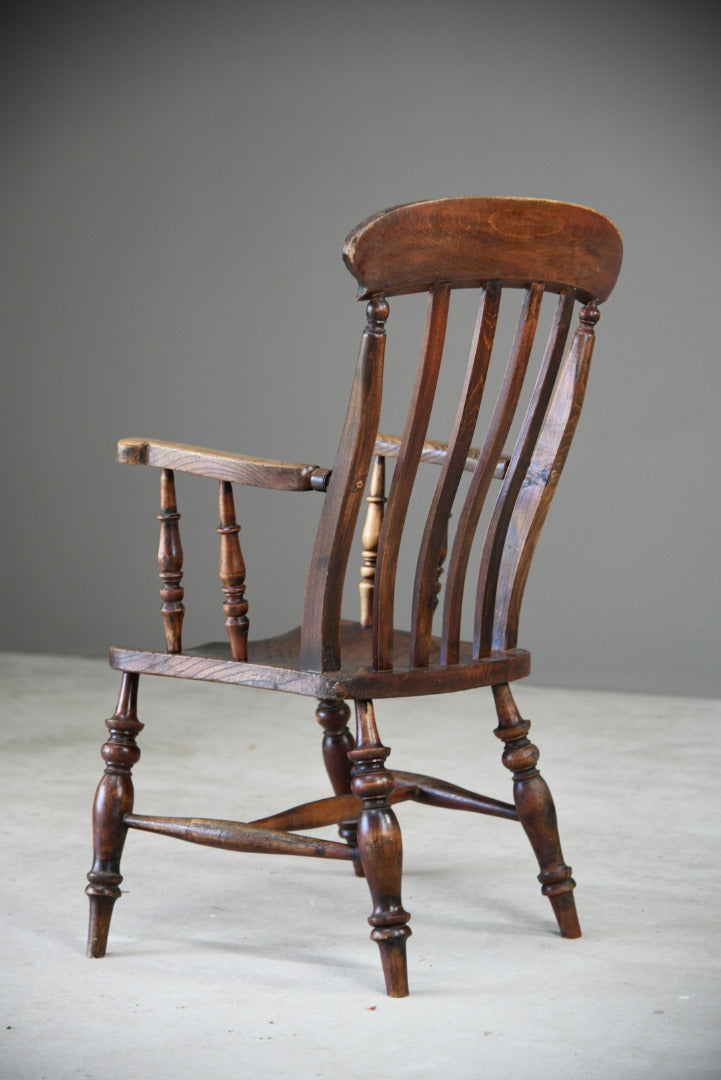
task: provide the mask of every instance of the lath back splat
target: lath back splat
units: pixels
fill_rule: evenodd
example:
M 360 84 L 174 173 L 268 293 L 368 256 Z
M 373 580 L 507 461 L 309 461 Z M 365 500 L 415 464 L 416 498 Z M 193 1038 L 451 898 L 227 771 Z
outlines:
M 107 766 L 94 803 L 94 860 L 87 889 L 91 904 L 89 954 L 104 956 L 113 906 L 120 893 L 120 858 L 129 828 L 228 849 L 349 861 L 368 885 L 372 897 L 371 936 L 380 949 L 388 994 L 401 997 L 408 992 L 405 950 L 410 917 L 401 900 L 402 842 L 395 806 L 407 800 L 521 821 L 538 860 L 543 893 L 549 897 L 563 936 L 580 934 L 573 897 L 574 882 L 561 850 L 552 797 L 537 768 L 538 751 L 510 692 L 510 682 L 529 674 L 529 653 L 517 647 L 519 612 L 530 561 L 574 433 L 584 395 L 599 306 L 613 288 L 621 263 L 621 237 L 606 217 L 581 207 L 531 199 L 448 199 L 396 207 L 364 221 L 346 240 L 344 257 L 366 305 L 366 322 L 343 431 L 333 468 L 270 460 L 140 437 L 120 441 L 119 460 L 161 469 L 159 570 L 165 650 L 112 649 L 111 664 L 122 672 L 121 692 L 102 753 Z M 135 813 L 131 772 L 139 757 L 138 680 L 143 673 L 289 691 L 317 698 L 316 717 L 323 730 L 323 757 L 334 794 L 251 822 Z M 504 764 L 513 774 L 513 803 L 489 798 L 434 777 L 388 768 L 389 748 L 381 743 L 373 703 L 374 698 L 445 693 L 481 686 L 492 687 Z M 252 638 L 254 591 L 241 549 L 233 487 L 246 484 L 298 492 L 320 492 L 323 500 L 307 581 L 301 626 L 263 642 Z M 223 641 L 186 649 L 182 551 L 175 479 L 181 471 L 212 477 L 219 483 L 220 580 L 226 636 Z M 379 434 L 389 301 L 411 292 L 428 293 L 425 333 L 402 434 Z M 456 289 L 478 289 L 480 301 L 459 401 L 447 444 L 428 439 L 434 396 L 444 373 L 446 328 Z M 440 467 L 425 524 L 414 541 L 417 554 L 410 610 L 401 612 L 395 593 L 399 554 L 418 469 L 430 461 Z M 488 423 L 476 436 L 502 309 L 516 299 L 518 321 Z M 369 509 L 362 532 L 360 617 L 357 622 L 341 619 L 343 592 L 358 519 L 367 485 Z M 473 641 L 461 636 L 464 593 L 475 577 Z M 533 350 L 543 303 L 556 305 L 545 349 Z M 477 570 L 470 565 L 480 521 L 489 518 Z M 340 841 L 314 838 L 307 831 L 338 824 Z M 482 515 L 494 478 L 501 481 L 492 509 Z M 385 490 L 385 458 L 397 458 L 389 489 Z M 356 738 L 348 729 L 350 699 L 355 706 Z M 471 474 L 462 493 L 463 472 Z
M 410 616 L 410 668 L 428 667 L 435 649 L 443 665 L 457 665 L 461 658 L 461 615 L 470 554 L 488 491 L 507 442 L 528 370 L 544 295 L 556 293 L 556 311 L 543 360 L 497 503 L 483 552 L 478 581 L 472 658 L 477 659 L 516 645 L 518 613 L 530 559 L 568 450 L 582 402 L 599 303 L 609 295 L 620 265 L 618 232 L 606 218 L 584 208 L 536 200 L 436 200 L 397 208 L 367 219 L 346 241 L 343 255 L 359 283 L 359 298 L 369 299 L 369 316 L 349 413 L 333 475 L 343 474 L 347 489 L 326 502 L 309 575 L 303 626 L 303 664 L 314 670 L 341 670 L 340 623 L 343 584 L 359 503 L 357 493 L 383 443 L 371 446 L 370 431 L 378 425 L 389 296 L 428 290 L 428 311 L 421 355 L 403 434 L 392 446 L 397 461 L 388 495 L 371 495 L 380 526 L 374 550 L 365 552 L 363 623 L 372 625 L 372 667 L 379 671 L 394 669 L 394 627 L 409 617 L 394 607 L 399 550 L 414 480 L 428 444 L 427 429 L 439 377 L 452 290 L 481 286 L 482 296 L 456 420 L 441 455 L 441 471 L 420 544 Z M 447 569 L 440 643 L 432 641 L 431 631 L 449 519 L 470 452 L 494 343 L 500 303 L 512 303 L 520 292 L 521 302 L 517 329 L 495 408 L 475 461 L 469 489 L 460 509 Z M 566 347 L 576 300 L 584 304 L 569 354 Z M 325 574 L 326 588 L 317 586 Z

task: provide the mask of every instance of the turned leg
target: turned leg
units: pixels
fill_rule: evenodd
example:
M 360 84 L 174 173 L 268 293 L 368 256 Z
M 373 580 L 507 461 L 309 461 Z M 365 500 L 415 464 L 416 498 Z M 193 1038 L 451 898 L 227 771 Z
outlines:
M 581 935 L 573 894 L 575 882 L 571 876 L 571 868 L 565 864 L 560 845 L 555 808 L 550 791 L 536 767 L 540 752 L 527 737 L 531 722 L 522 719 L 507 684 L 492 687 L 500 724 L 494 733 L 504 742 L 503 763 L 513 773 L 514 799 L 519 818 L 528 836 L 539 863 L 542 892 L 551 902 L 562 936 L 575 939 Z
M 372 701 L 356 701 L 357 730 L 356 747 L 347 754 L 353 764 L 352 792 L 361 799 L 362 809 L 358 824 L 358 846 L 362 865 L 370 889 L 374 907 L 369 922 L 373 928 L 371 937 L 379 946 L 388 996 L 401 997 L 408 995 L 406 940 L 411 932 L 407 924 L 411 916 L 404 909 L 401 902 L 402 842 L 400 828 L 393 810 L 389 807 L 388 798 L 394 787 L 393 775 L 384 767 L 390 750 L 381 744 L 375 722 Z
M 143 728 L 137 717 L 137 695 L 139 675 L 123 673 L 118 703 L 114 715 L 106 721 L 110 739 L 102 746 L 101 754 L 107 765 L 97 790 L 93 810 L 93 828 L 94 862 L 88 877 L 86 892 L 90 899 L 90 917 L 87 952 L 90 957 L 104 957 L 110 922 L 114 903 L 121 894 L 120 859 L 127 831 L 124 817 L 133 810 L 133 789 L 131 770 L 141 755 L 134 738 Z
M 335 795 L 351 794 L 351 763 L 347 755 L 355 746 L 355 741 L 347 726 L 351 710 L 343 700 L 333 699 L 320 699 L 315 717 L 324 730 L 322 747 L 324 763 Z M 357 849 L 357 822 L 342 822 L 339 827 L 339 834 L 351 848 Z M 354 859 L 354 867 L 357 876 L 364 877 L 362 866 L 359 859 Z

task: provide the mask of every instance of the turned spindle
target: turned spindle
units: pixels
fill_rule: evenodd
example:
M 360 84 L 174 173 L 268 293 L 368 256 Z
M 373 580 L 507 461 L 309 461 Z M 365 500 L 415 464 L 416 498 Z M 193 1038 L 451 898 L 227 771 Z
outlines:
M 361 579 L 359 586 L 360 600 L 360 623 L 364 628 L 372 625 L 373 600 L 375 580 L 375 572 L 379 538 L 383 520 L 383 510 L 386 502 L 385 491 L 385 457 L 377 454 L 372 468 L 367 499 L 368 507 L 361 538 L 363 546 L 362 554 Z
M 160 595 L 163 602 L 161 610 L 165 631 L 167 652 L 176 653 L 181 652 L 181 633 L 184 614 L 184 606 L 183 602 L 184 590 L 180 583 L 182 578 L 183 553 L 178 524 L 180 516 L 177 510 L 173 470 L 161 469 L 160 525 L 160 539 L 158 553 L 159 576 L 161 582 Z
M 225 598 L 223 604 L 223 609 L 226 616 L 225 623 L 233 659 L 240 661 L 248 661 L 247 644 L 249 621 L 247 617 L 248 603 L 244 598 L 246 569 L 239 540 L 240 525 L 237 524 L 231 483 L 227 481 L 219 481 L 219 507 L 220 523 L 217 530 L 220 536 L 220 548 L 219 573 Z
M 573 894 L 575 884 L 570 867 L 565 864 L 560 844 L 555 808 L 550 791 L 536 766 L 540 755 L 538 749 L 527 737 L 531 722 L 521 717 L 507 683 L 492 687 L 500 725 L 493 732 L 504 744 L 502 763 L 513 773 L 513 787 L 516 810 L 536 856 L 541 871 L 538 878 L 542 886 L 542 892 L 551 902 L 562 936 L 573 939 L 581 935 Z

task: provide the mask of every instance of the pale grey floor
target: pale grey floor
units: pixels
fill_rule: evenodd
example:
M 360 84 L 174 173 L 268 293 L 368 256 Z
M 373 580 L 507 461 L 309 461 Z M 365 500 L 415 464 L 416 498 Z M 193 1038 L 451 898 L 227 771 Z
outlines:
M 718 764 L 721 759 L 721 702 L 518 687 L 517 698 L 532 727 L 558 808 L 566 857 L 574 867 L 584 938 L 566 942 L 555 933 L 548 902 L 540 896 L 532 853 L 515 823 L 405 805 L 399 809 L 405 840 L 405 903 L 413 915 L 409 946 L 411 997 L 398 1002 L 384 998 L 375 946 L 368 941 L 368 894 L 346 864 L 217 852 L 135 832 L 129 836 L 123 867 L 126 893 L 116 906 L 108 958 L 86 960 L 84 876 L 90 864 L 89 810 L 101 766 L 98 750 L 117 691 L 117 677 L 98 661 L 0 655 L 3 753 L 2 996 L 0 1075 L 6 1080 L 111 1080 L 214 1077 L 345 1078 L 387 1077 L 522 1078 L 708 1078 L 720 1076 Z M 149 679 L 141 682 L 142 758 L 135 771 L 137 811 L 247 819 L 326 793 L 312 703 L 292 696 Z M 474 691 L 451 698 L 378 705 L 379 726 L 397 767 L 435 773 L 506 799 L 511 780 L 500 764 L 489 692 Z

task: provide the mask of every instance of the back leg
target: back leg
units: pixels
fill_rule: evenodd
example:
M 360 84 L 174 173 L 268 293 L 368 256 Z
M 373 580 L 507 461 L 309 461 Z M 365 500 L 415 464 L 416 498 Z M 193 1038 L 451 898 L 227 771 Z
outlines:
M 541 872 L 539 876 L 543 892 L 551 902 L 562 936 L 572 938 L 582 936 L 572 893 L 576 883 L 571 876 L 571 868 L 565 864 L 561 848 L 554 804 L 549 788 L 536 767 L 540 755 L 536 746 L 526 737 L 531 723 L 521 718 L 507 683 L 492 687 L 499 721 L 495 734 L 504 742 L 503 763 L 513 774 L 514 800 L 519 817 L 536 855 Z
M 137 717 L 137 696 L 139 675 L 123 673 L 120 693 L 115 713 L 106 722 L 110 739 L 102 746 L 101 754 L 106 763 L 106 769 L 97 789 L 93 810 L 93 828 L 94 862 L 88 877 L 86 892 L 90 899 L 90 916 L 87 951 L 88 956 L 98 958 L 105 955 L 110 922 L 114 903 L 121 894 L 120 860 L 127 832 L 124 817 L 132 811 L 134 798 L 131 770 L 141 755 L 135 741 L 136 736 L 143 728 Z
M 337 699 L 321 699 L 316 710 L 316 718 L 324 730 L 323 743 L 323 755 L 325 766 L 335 795 L 344 795 L 351 794 L 351 764 L 347 753 L 355 747 L 355 740 L 348 727 L 350 709 L 345 701 Z M 339 831 L 341 836 L 351 848 L 357 849 L 357 822 L 345 822 L 340 824 Z M 360 858 L 355 858 L 353 863 L 357 877 L 364 877 Z

